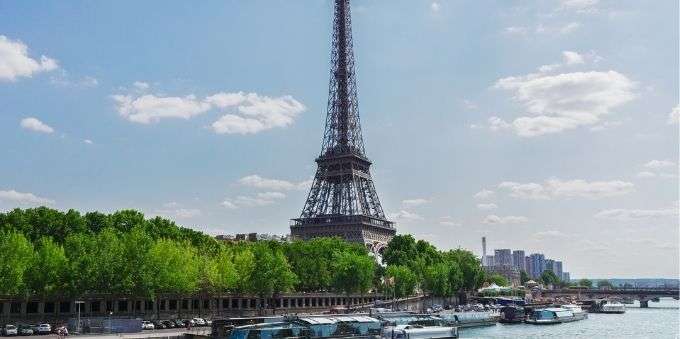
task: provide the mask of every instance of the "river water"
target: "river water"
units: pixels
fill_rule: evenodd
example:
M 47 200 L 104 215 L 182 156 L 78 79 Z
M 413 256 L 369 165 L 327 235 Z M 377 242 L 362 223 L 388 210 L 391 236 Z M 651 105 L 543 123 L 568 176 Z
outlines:
M 627 305 L 626 314 L 588 314 L 588 319 L 569 323 L 550 325 L 504 324 L 481 328 L 465 329 L 460 329 L 460 338 L 569 338 L 680 338 L 680 303 L 676 300 L 665 298 L 657 302 L 649 302 L 649 308 L 639 308 L 638 302 L 632 305 Z

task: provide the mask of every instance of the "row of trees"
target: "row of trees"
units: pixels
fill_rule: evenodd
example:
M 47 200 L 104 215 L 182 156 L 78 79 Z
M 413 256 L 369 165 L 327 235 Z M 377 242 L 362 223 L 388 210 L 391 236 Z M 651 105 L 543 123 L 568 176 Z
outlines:
M 286 243 L 270 241 L 225 243 L 199 232 L 177 226 L 171 221 L 158 217 L 146 220 L 140 212 L 128 210 L 107 214 L 95 212 L 82 215 L 74 209 L 66 212 L 41 207 L 33 209 L 16 209 L 0 215 L 0 295 L 49 297 L 56 296 L 78 296 L 91 293 L 112 293 L 151 298 L 166 293 L 188 294 L 229 292 L 254 294 L 263 298 L 288 291 L 333 291 L 347 293 L 367 293 L 372 290 L 393 294 L 398 297 L 408 296 L 420 290 L 439 296 L 449 296 L 464 290 L 474 290 L 490 278 L 485 276 L 478 259 L 470 251 L 460 250 L 440 251 L 425 241 L 416 241 L 411 235 L 399 235 L 392 240 L 384 252 L 383 265 L 379 265 L 363 246 L 335 238 L 324 238 Z

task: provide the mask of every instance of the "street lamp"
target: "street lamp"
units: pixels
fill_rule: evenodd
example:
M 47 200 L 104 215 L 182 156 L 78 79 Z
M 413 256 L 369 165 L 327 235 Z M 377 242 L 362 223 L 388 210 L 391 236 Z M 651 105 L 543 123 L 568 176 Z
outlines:
M 109 311 L 109 333 L 112 333 L 112 321 L 111 316 L 112 318 L 113 311 Z
M 76 333 L 80 334 L 81 330 L 80 306 L 80 305 L 85 303 L 83 302 L 85 301 L 77 300 L 75 302 L 77 309 L 77 316 Z

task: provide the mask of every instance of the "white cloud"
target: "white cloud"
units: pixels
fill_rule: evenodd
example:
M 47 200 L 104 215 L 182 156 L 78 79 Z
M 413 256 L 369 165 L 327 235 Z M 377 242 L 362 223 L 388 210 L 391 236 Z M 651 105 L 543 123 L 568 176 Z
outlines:
M 542 73 L 535 73 L 517 77 L 508 77 L 500 79 L 495 83 L 494 88 L 506 90 L 513 92 L 515 100 L 523 104 L 531 116 L 520 117 L 511 122 L 507 122 L 500 118 L 496 117 L 489 119 L 490 129 L 495 130 L 508 129 L 523 137 L 533 137 L 552 133 L 556 133 L 582 126 L 595 125 L 606 115 L 616 108 L 634 99 L 636 84 L 624 75 L 614 71 L 601 72 L 595 71 L 550 75 Z
M 546 200 L 556 198 L 580 198 L 597 199 L 624 195 L 634 191 L 634 186 L 631 182 L 617 181 L 598 181 L 588 182 L 580 179 L 563 181 L 558 179 L 548 179 L 543 184 L 533 183 L 501 182 L 498 186 L 501 189 L 508 190 L 510 196 L 523 199 Z
M 99 81 L 95 78 L 90 76 L 78 77 L 71 76 L 66 70 L 61 70 L 49 78 L 51 83 L 58 86 L 67 87 L 71 87 L 90 88 L 95 87 L 99 85 Z
M 534 233 L 533 237 L 537 239 L 554 238 L 564 238 L 568 237 L 568 235 L 558 230 L 549 230 L 545 231 L 541 231 Z
M 0 190 L 0 201 L 14 203 L 24 205 L 47 205 L 54 204 L 54 200 L 49 199 L 37 196 L 31 193 L 18 192 L 14 190 Z
M 651 178 L 656 177 L 656 174 L 652 172 L 647 171 L 643 171 L 638 173 L 637 173 L 636 177 L 641 178 Z
M 600 0 L 560 0 L 561 4 L 560 9 L 565 10 L 569 10 L 574 11 L 580 13 L 592 13 L 597 12 L 597 7 L 596 7 Z
M 477 208 L 480 210 L 490 210 L 497 209 L 498 207 L 496 204 L 492 203 L 487 203 L 485 204 L 477 204 Z
M 563 60 L 566 65 L 584 64 L 584 57 L 580 54 L 578 52 L 570 51 L 564 51 L 562 52 L 563 56 Z
M 402 205 L 406 207 L 413 207 L 420 206 L 426 204 L 430 202 L 430 200 L 422 198 L 416 198 L 414 199 L 410 199 L 402 200 Z
M 496 215 L 488 215 L 484 218 L 483 223 L 488 224 L 513 224 L 524 223 L 528 222 L 528 218 L 527 218 L 523 216 L 508 216 L 500 217 Z
M 459 222 L 455 220 L 450 216 L 445 216 L 440 218 L 439 224 L 444 226 L 448 226 L 457 227 L 462 226 L 462 223 Z
M 595 215 L 596 218 L 609 220 L 622 221 L 647 220 L 659 218 L 678 216 L 678 209 L 677 208 L 655 209 L 614 209 L 602 210 Z
M 20 125 L 22 128 L 33 131 L 43 133 L 53 133 L 54 129 L 36 118 L 32 117 L 28 117 L 21 120 Z
M 206 102 L 223 109 L 228 108 L 234 108 L 239 114 L 226 114 L 212 124 L 213 130 L 219 134 L 250 134 L 278 127 L 286 127 L 292 124 L 294 120 L 298 115 L 306 110 L 306 107 L 289 95 L 273 98 L 252 93 L 245 94 L 241 92 L 236 93 L 219 93 L 206 98 Z
M 680 105 L 676 105 L 669 114 L 668 119 L 668 124 L 676 124 L 680 123 Z
M 581 25 L 579 22 L 571 22 L 563 26 L 559 29 L 559 32 L 562 34 L 567 34 L 571 33 L 575 31 L 582 26 Z
M 418 214 L 403 210 L 401 210 L 398 212 L 389 214 L 388 217 L 393 220 L 410 221 L 412 221 L 423 220 L 424 218 Z
M 83 142 L 87 144 L 93 144 L 93 141 L 89 139 L 84 139 Z
M 283 193 L 279 192 L 265 192 L 261 193 L 259 193 L 258 192 L 257 197 L 261 199 L 274 200 L 283 199 L 287 196 Z
M 517 26 L 508 26 L 510 27 L 505 27 L 503 30 L 504 33 L 514 35 L 523 35 L 527 34 L 529 30 L 527 27 Z
M 495 197 L 495 192 L 490 190 L 484 189 L 475 194 L 473 197 L 475 198 L 473 199 L 482 200 L 490 199 L 494 197 Z
M 239 179 L 238 183 L 245 186 L 252 187 L 260 189 L 275 190 L 304 190 L 308 188 L 311 183 L 311 180 L 302 181 L 297 183 L 284 180 L 276 179 L 265 178 L 258 175 L 249 175 Z
M 132 122 L 147 124 L 160 121 L 165 118 L 175 118 L 188 119 L 194 116 L 205 112 L 210 109 L 210 104 L 198 100 L 193 94 L 185 97 L 160 97 L 149 94 L 137 97 L 130 95 L 113 95 L 112 97 L 116 103 L 119 114 L 126 119 Z
M 224 207 L 228 209 L 236 209 L 238 208 L 234 203 L 229 200 L 225 200 L 220 204 Z
M 290 126 L 299 114 L 307 109 L 304 105 L 288 95 L 273 98 L 255 93 L 233 92 L 220 92 L 199 100 L 194 94 L 182 97 L 164 96 L 159 96 L 151 94 L 141 94 L 150 88 L 149 84 L 144 82 L 134 82 L 136 94 L 118 94 L 112 96 L 120 115 L 133 122 L 146 124 L 159 121 L 166 118 L 175 118 L 188 119 L 214 109 L 227 113 L 211 124 L 211 129 L 217 134 L 251 134 L 275 128 L 280 128 Z
M 437 2 L 435 1 L 431 3 L 430 7 L 433 12 L 438 12 L 440 9 L 440 4 Z
M 30 77 L 34 74 L 51 71 L 58 68 L 57 61 L 43 55 L 39 61 L 28 56 L 28 47 L 22 42 L 17 40 L 13 41 L 3 35 L 0 35 L 0 81 L 14 81 L 20 77 Z
M 192 218 L 202 215 L 201 210 L 197 209 L 192 209 L 181 208 L 173 210 L 158 210 L 154 212 L 157 214 L 162 215 L 170 217 L 185 219 Z
M 661 169 L 675 166 L 675 162 L 668 160 L 652 160 L 643 165 L 645 166 L 644 167 L 651 169 Z

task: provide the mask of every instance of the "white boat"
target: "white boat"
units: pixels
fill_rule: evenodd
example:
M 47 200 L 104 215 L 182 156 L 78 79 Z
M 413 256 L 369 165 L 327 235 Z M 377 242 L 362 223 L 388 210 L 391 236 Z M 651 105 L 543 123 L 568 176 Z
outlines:
M 618 302 L 607 302 L 601 306 L 601 313 L 606 313 L 621 314 L 625 313 L 627 307 L 623 304 Z
M 556 324 L 575 321 L 584 319 L 586 318 L 577 318 L 571 310 L 564 308 L 548 308 L 544 309 L 537 309 L 532 311 L 524 322 L 528 324 L 543 325 Z
M 578 305 L 574 304 L 569 304 L 561 306 L 566 309 L 571 310 L 575 318 L 579 318 L 575 320 L 577 320 L 586 319 L 588 316 L 586 312 Z
M 435 339 L 454 338 L 458 338 L 458 332 L 456 327 L 450 326 L 432 326 L 410 325 L 398 325 L 388 329 L 388 330 L 383 333 L 385 339 Z

